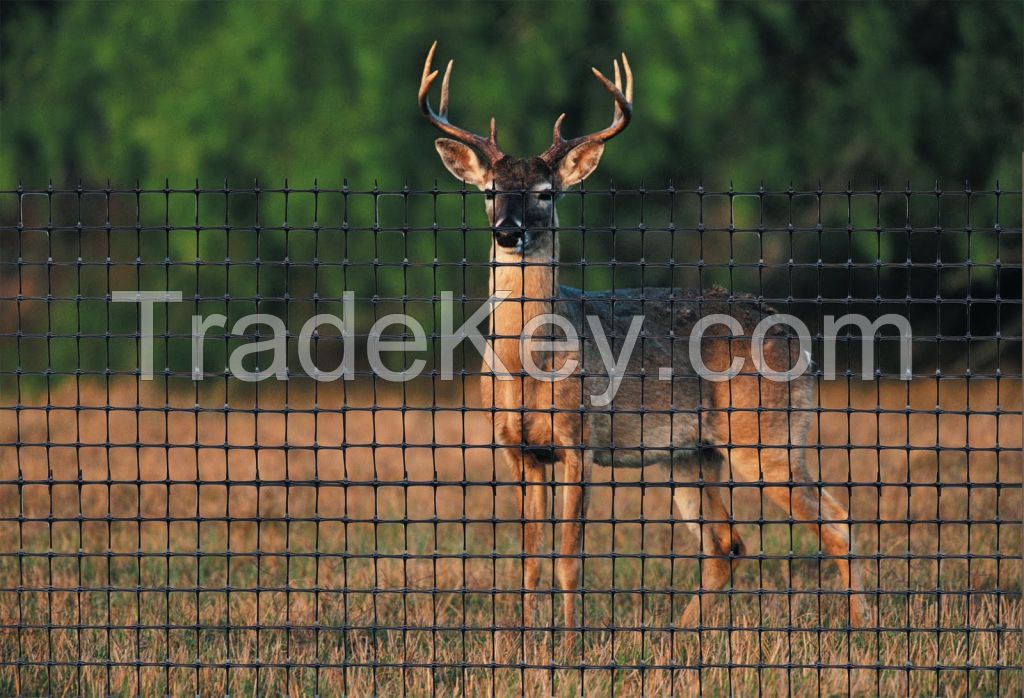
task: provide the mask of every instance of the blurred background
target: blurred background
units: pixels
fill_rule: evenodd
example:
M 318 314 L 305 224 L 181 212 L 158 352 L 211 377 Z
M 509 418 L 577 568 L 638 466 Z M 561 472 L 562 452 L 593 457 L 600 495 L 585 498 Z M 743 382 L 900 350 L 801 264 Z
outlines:
M 1019 336 L 1019 304 L 999 308 L 981 299 L 1020 299 L 1020 215 L 1022 20 L 1016 2 L 937 3 L 437 3 L 317 2 L 3 3 L 0 154 L 0 224 L 25 226 L 0 242 L 7 297 L 37 296 L 19 305 L 21 330 L 73 334 L 81 324 L 98 332 L 135 325 L 135 308 L 60 300 L 139 288 L 178 290 L 205 300 L 179 308 L 173 325 L 187 331 L 189 313 L 223 312 L 231 319 L 258 310 L 282 316 L 294 332 L 315 309 L 312 298 L 335 299 L 348 289 L 379 315 L 404 309 L 433 330 L 433 296 L 441 289 L 464 295 L 470 312 L 486 293 L 488 234 L 479 193 L 460 194 L 434 152 L 435 132 L 418 113 L 415 96 L 426 50 L 439 39 L 438 66 L 454 57 L 451 119 L 478 132 L 496 115 L 503 150 L 523 156 L 547 147 L 554 118 L 565 110 L 567 135 L 596 130 L 609 122 L 612 102 L 589 73 L 626 51 L 636 74 L 635 119 L 609 148 L 588 189 L 618 188 L 616 200 L 600 194 L 567 197 L 559 209 L 567 229 L 562 236 L 563 281 L 591 289 L 637 286 L 724 286 L 770 298 L 816 327 L 821 313 L 898 312 L 911 317 L 926 367 L 937 367 L 939 336 L 972 333 L 989 349 L 996 331 Z M 82 361 L 135 360 L 110 343 L 86 351 L 56 337 L 37 352 L 22 344 L 20 364 L 83 366 Z M 51 179 L 56 188 L 155 188 L 153 193 L 16 195 L 15 186 L 44 191 Z M 187 369 L 187 341 L 169 359 L 174 370 Z M 965 195 L 966 182 L 976 191 L 999 187 L 1009 195 Z M 356 323 L 363 333 L 375 319 L 369 309 Z M 908 297 L 950 300 L 949 304 L 901 302 Z M 957 344 L 946 367 L 967 361 Z M 12 357 L 14 339 L 5 336 L 0 356 Z M 1007 343 L 1009 360 L 1019 364 L 1019 344 Z M 722 195 L 693 195 L 699 183 Z M 324 188 L 320 195 L 281 191 L 291 189 Z M 437 185 L 448 195 L 416 194 Z M 16 264 L 18 257 L 58 266 Z M 584 272 L 575 262 L 585 253 L 590 264 Z M 812 195 L 789 197 L 789 186 Z M 822 274 L 816 263 L 840 265 Z M 845 196 L 848 185 L 868 195 Z
M 189 2 L 137 3 L 3 3 L 3 113 L 1 181 L 6 189 L 22 179 L 26 187 L 67 183 L 161 186 L 168 177 L 173 185 L 220 186 L 226 176 L 238 187 L 257 177 L 275 183 L 338 185 L 343 177 L 366 188 L 426 187 L 443 174 L 431 144 L 436 134 L 419 116 L 414 97 L 429 43 L 439 39 L 438 65 L 455 58 L 451 117 L 462 126 L 480 131 L 496 115 L 505 152 L 522 155 L 538 153 L 549 144 L 552 120 L 565 110 L 567 134 L 603 127 L 610 118 L 611 102 L 589 73 L 591 64 L 607 72 L 620 51 L 627 52 L 636 73 L 636 110 L 633 125 L 606 153 L 599 178 L 692 186 L 702 179 L 708 187 L 795 187 L 903 185 L 959 187 L 967 179 L 978 189 L 1000 179 L 1006 189 L 1020 188 L 1022 20 L 1017 2 L 899 2 L 895 3 L 667 3 L 267 2 L 258 4 Z

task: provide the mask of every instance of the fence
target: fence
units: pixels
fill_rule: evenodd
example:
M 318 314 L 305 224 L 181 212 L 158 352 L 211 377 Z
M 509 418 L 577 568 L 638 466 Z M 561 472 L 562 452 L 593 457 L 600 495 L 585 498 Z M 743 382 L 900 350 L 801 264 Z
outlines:
M 560 694 L 823 693 L 1008 694 L 1021 691 L 1021 196 L 996 190 L 748 191 L 642 187 L 567 192 L 559 203 L 560 263 L 512 263 L 523 276 L 541 267 L 599 304 L 654 308 L 653 330 L 639 335 L 642 347 L 678 338 L 659 334 L 694 307 L 777 309 L 805 327 L 784 339 L 809 341 L 814 401 L 643 403 L 621 410 L 636 420 L 679 419 L 808 414 L 809 436 L 758 432 L 751 449 L 805 453 L 817 506 L 835 496 L 855 543 L 851 553 L 834 555 L 820 545 L 813 523 L 844 532 L 826 512 L 807 517 L 772 506 L 779 486 L 792 498 L 802 478 L 740 477 L 726 461 L 720 482 L 702 470 L 691 482 L 639 464 L 678 447 L 610 437 L 590 477 L 582 545 L 580 586 L 570 594 L 557 578 L 564 478 L 557 466 L 539 485 L 556 505 L 521 513 L 516 498 L 528 489 L 504 459 L 494 424 L 510 409 L 480 403 L 480 383 L 494 383 L 468 338 L 445 356 L 446 323 L 474 328 L 493 270 L 482 192 L 197 186 L 191 189 L 6 189 L 0 200 L 0 693 L 121 693 Z M 827 316 L 903 317 L 879 328 L 866 354 L 855 324 L 830 332 Z M 674 509 L 672 495 L 716 489 L 728 512 Z M 593 450 L 583 438 L 574 449 L 530 441 L 526 457 L 539 463 Z M 746 545 L 717 552 L 710 544 L 716 524 L 728 526 Z M 692 446 L 732 456 L 738 443 L 704 434 Z M 859 566 L 864 587 L 844 585 L 835 562 Z M 513 414 L 558 417 L 566 410 L 533 408 L 526 398 Z M 526 595 L 529 560 L 540 560 L 537 595 Z M 525 554 L 521 537 L 530 520 L 542 543 Z M 405 342 L 372 363 L 374 341 Z M 863 600 L 868 622 L 857 625 L 849 600 Z M 680 619 L 692 598 L 698 598 L 696 623 Z M 575 622 L 562 619 L 568 597 L 577 598 Z M 704 584 L 724 563 L 728 584 Z M 339 319 L 312 327 L 310 317 L 329 314 Z M 762 392 L 770 381 L 744 373 Z

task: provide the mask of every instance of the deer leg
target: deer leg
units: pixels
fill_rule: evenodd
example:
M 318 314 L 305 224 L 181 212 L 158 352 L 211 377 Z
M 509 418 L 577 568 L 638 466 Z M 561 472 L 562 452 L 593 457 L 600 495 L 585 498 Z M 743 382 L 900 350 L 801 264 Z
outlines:
M 766 488 L 766 494 L 790 516 L 809 523 L 805 524 L 819 537 L 821 548 L 832 557 L 839 570 L 843 585 L 851 592 L 849 606 L 851 624 L 856 627 L 868 627 L 870 623 L 870 614 L 864 597 L 859 593 L 862 589 L 856 564 L 850 557 L 852 549 L 850 527 L 845 521 L 849 520 L 849 514 L 846 508 L 824 489 L 813 492 L 807 486 L 790 488 Z M 823 522 L 820 526 L 815 522 L 819 520 Z M 818 496 L 820 491 L 820 507 Z
M 583 455 L 577 451 L 567 448 L 562 455 L 564 485 L 562 486 L 563 508 L 560 525 L 561 535 L 560 555 L 557 559 L 555 567 L 557 581 L 562 592 L 565 627 L 573 627 L 575 620 L 575 609 L 576 591 L 580 578 L 583 524 L 586 508 L 586 475 Z
M 863 594 L 856 563 L 851 558 L 852 546 L 848 510 L 825 489 L 804 483 L 792 483 L 796 486 L 765 486 L 764 493 L 790 517 L 804 522 L 819 539 L 822 550 L 832 557 L 838 568 L 844 586 L 851 592 L 849 604 L 851 625 L 867 628 L 870 624 L 870 611 Z M 766 482 L 789 484 L 793 481 L 790 472 L 803 472 L 803 463 L 792 464 L 790 452 L 783 449 L 764 449 L 759 453 L 753 449 L 736 449 L 731 456 L 737 473 L 751 480 L 749 473 L 761 471 Z M 793 451 L 792 459 L 802 458 L 802 451 Z
M 548 514 L 548 504 L 546 478 L 546 466 L 535 463 L 532 459 L 520 457 L 523 463 L 525 478 L 521 496 L 523 523 L 523 549 L 525 554 L 523 562 L 524 604 L 524 618 L 526 626 L 534 623 L 536 605 L 535 592 L 539 584 L 540 576 L 540 554 L 544 538 L 545 520 Z
M 690 486 L 674 488 L 673 497 L 680 515 L 688 529 L 699 539 L 703 556 L 700 561 L 701 569 L 700 592 L 718 592 L 730 582 L 732 570 L 746 550 L 739 535 L 728 522 L 728 513 L 722 500 L 720 491 L 718 487 Z M 692 598 L 682 615 L 681 626 L 694 627 L 701 619 L 702 600 L 699 594 Z

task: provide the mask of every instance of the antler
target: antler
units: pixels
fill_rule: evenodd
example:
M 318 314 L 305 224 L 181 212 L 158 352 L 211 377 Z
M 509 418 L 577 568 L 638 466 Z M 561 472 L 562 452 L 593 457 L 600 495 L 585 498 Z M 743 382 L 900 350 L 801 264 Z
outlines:
M 629 123 L 632 115 L 633 87 L 633 76 L 626 56 L 623 52 L 621 56 L 625 79 L 625 91 L 623 91 L 618 61 L 614 61 L 614 84 L 610 81 L 596 68 L 592 68 L 593 73 L 611 95 L 615 101 L 613 120 L 610 126 L 600 131 L 569 140 L 564 139 L 561 134 L 561 126 L 566 114 L 561 114 L 555 122 L 553 132 L 553 143 L 540 157 L 549 163 L 555 163 L 573 148 L 587 141 L 605 142 L 623 131 Z
M 432 71 L 432 63 L 437 45 L 436 40 L 432 45 L 425 61 L 418 96 L 418 100 L 421 111 L 434 126 L 452 138 L 481 151 L 493 163 L 503 158 L 504 154 L 497 145 L 496 136 L 496 125 L 493 116 L 490 123 L 490 137 L 486 138 L 455 126 L 449 122 L 447 117 L 449 92 L 450 75 L 454 60 L 449 60 L 442 82 L 439 112 L 435 113 L 429 105 L 428 92 L 438 73 L 437 69 Z

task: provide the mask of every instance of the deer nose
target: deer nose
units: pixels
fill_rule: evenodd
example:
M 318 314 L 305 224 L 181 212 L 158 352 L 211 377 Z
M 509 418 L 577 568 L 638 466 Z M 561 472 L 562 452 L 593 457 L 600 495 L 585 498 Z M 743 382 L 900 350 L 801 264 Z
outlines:
M 494 234 L 497 244 L 502 247 L 513 248 L 520 246 L 524 236 L 524 230 L 522 226 L 522 222 L 513 216 L 503 216 L 493 227 Z

